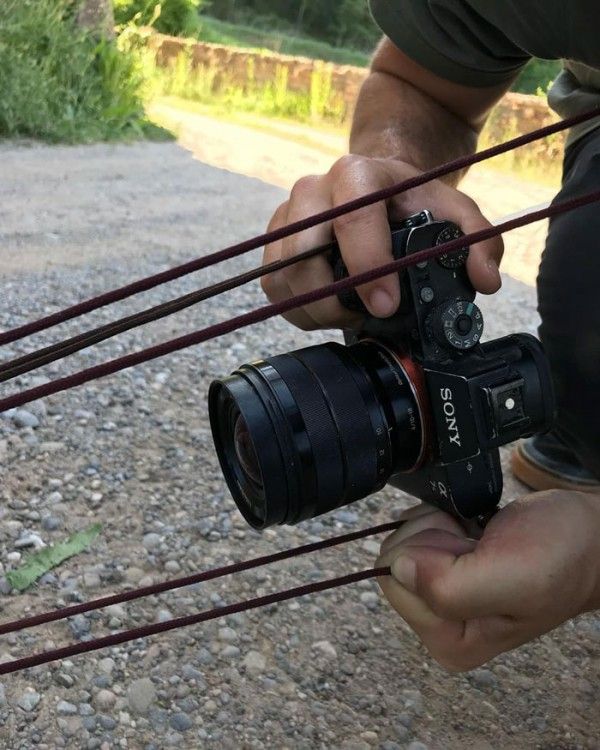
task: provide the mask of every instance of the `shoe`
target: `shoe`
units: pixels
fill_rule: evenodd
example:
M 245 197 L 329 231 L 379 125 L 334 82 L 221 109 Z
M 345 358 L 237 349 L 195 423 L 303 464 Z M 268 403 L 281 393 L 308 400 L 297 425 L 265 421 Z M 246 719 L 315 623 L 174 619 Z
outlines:
M 512 455 L 511 467 L 515 477 L 532 489 L 540 491 L 554 489 L 561 489 L 586 492 L 600 492 L 600 481 L 582 465 L 575 455 L 562 440 L 552 432 L 542 435 L 537 435 L 521 442 L 514 451 Z

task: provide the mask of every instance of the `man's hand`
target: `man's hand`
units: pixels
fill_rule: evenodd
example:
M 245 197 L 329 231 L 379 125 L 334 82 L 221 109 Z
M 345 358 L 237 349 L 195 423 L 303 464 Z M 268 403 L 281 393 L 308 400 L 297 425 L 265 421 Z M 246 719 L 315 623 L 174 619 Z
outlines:
M 468 670 L 547 632 L 580 613 L 600 608 L 600 496 L 557 490 L 533 495 L 508 505 L 492 519 L 479 540 L 470 539 L 458 523 L 447 514 L 424 505 L 409 511 L 407 523 L 384 541 L 377 566 L 391 566 L 393 576 L 380 579 L 380 584 L 391 605 L 416 632 L 435 659 L 443 666 L 453 671 Z
M 429 208 L 436 219 L 453 221 L 467 234 L 490 226 L 472 199 L 449 185 L 436 181 L 392 199 L 387 206 L 382 202 L 340 217 L 332 223 L 321 225 L 265 247 L 264 264 L 291 257 L 305 250 L 330 242 L 335 235 L 339 243 L 342 256 L 350 274 L 357 274 L 392 261 L 391 240 L 388 218 L 399 219 Z M 290 199 L 278 208 L 269 225 L 269 231 L 401 181 L 420 173 L 415 167 L 398 160 L 349 155 L 337 161 L 326 175 L 306 177 L 298 181 L 292 190 Z M 316 289 L 333 281 L 332 271 L 325 257 L 316 257 L 262 278 L 263 288 L 272 303 Z M 488 294 L 497 291 L 501 283 L 498 267 L 504 250 L 501 237 L 473 246 L 466 269 L 474 286 L 479 292 Z M 336 298 L 329 298 L 288 313 L 287 319 L 304 329 L 352 326 L 357 320 L 356 316 L 344 309 Z M 384 319 L 396 311 L 400 301 L 399 281 L 396 274 L 358 287 L 358 293 L 371 314 Z

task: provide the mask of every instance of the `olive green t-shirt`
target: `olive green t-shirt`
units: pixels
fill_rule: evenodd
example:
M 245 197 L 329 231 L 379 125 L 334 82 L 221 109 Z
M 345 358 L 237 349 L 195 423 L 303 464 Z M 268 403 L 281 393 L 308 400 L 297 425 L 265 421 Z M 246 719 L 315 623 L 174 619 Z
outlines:
M 467 86 L 482 87 L 509 82 L 532 57 L 564 60 L 564 67 L 548 94 L 549 105 L 563 118 L 587 111 L 600 104 L 600 3 L 596 0 L 370 0 L 373 16 L 384 33 L 406 54 L 413 60 L 442 78 Z M 600 126 L 600 118 L 572 129 L 569 142 Z

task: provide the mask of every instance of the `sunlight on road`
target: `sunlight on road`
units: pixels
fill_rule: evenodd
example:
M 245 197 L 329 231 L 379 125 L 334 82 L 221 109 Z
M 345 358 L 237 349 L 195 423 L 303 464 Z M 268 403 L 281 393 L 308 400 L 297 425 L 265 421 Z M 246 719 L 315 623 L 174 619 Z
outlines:
M 309 174 L 319 174 L 327 171 L 335 159 L 346 152 L 346 137 L 328 131 L 322 132 L 306 125 L 284 123 L 254 116 L 243 121 L 217 119 L 208 115 L 175 106 L 163 100 L 152 105 L 148 111 L 153 119 L 178 133 L 178 142 L 204 163 L 256 178 L 289 190 L 299 177 Z M 477 201 L 485 215 L 493 222 L 515 212 L 552 200 L 554 189 L 487 167 L 478 166 L 472 169 L 462 184 L 462 189 Z M 505 236 L 506 250 L 502 268 L 503 272 L 529 285 L 534 285 L 547 225 L 545 221 L 510 233 Z

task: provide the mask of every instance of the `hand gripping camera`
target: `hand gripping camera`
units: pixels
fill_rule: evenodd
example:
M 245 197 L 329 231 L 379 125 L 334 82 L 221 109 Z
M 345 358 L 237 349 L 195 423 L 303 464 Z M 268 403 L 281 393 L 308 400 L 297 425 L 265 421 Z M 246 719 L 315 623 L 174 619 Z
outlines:
M 496 510 L 503 488 L 498 446 L 550 428 L 555 410 L 548 364 L 539 341 L 528 334 L 516 334 L 481 344 L 484 321 L 466 271 L 468 247 L 406 269 L 400 276 L 402 302 L 395 316 L 383 320 L 370 317 L 354 290 L 339 296 L 346 307 L 366 314 L 360 331 L 345 332 L 346 345 L 326 343 L 244 365 L 227 378 L 212 382 L 209 393 L 209 413 L 217 452 L 229 489 L 246 520 L 255 528 L 297 523 L 358 500 L 389 484 L 464 519 L 484 519 Z M 392 226 L 393 255 L 397 259 L 462 236 L 460 229 L 448 221 L 435 221 L 428 210 Z M 336 280 L 348 276 L 338 249 L 330 257 Z

